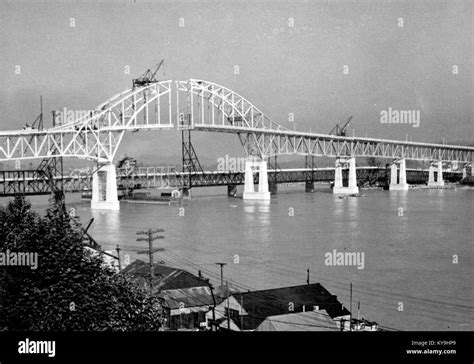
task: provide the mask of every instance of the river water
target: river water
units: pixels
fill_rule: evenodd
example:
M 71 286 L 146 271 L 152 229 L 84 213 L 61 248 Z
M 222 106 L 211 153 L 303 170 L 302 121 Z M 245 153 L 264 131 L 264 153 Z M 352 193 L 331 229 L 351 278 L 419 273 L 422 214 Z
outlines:
M 194 189 L 192 199 L 183 201 L 180 205 L 135 204 L 122 202 L 120 212 L 90 211 L 90 202 L 81 200 L 78 194 L 67 195 L 68 207 L 74 207 L 84 224 L 95 218 L 89 232 L 106 249 L 114 249 L 117 244 L 121 244 L 123 260 L 127 254 L 131 260 L 138 258 L 146 260 L 146 256 L 136 254 L 136 250 L 144 248 L 146 243 L 136 241 L 136 231 L 151 228 L 164 228 L 164 239 L 153 242 L 166 250 L 155 254 L 155 258 L 197 274 L 199 270 L 218 287 L 220 279 L 220 271 L 217 262 L 225 262 L 224 277 L 235 288 L 247 290 L 306 284 L 308 268 L 310 283 L 320 282 L 348 308 L 350 304 L 350 283 L 353 283 L 353 313 L 357 316 L 357 302 L 360 302 L 360 315 L 375 321 L 385 328 L 405 330 L 473 330 L 474 307 L 473 272 L 474 263 L 473 234 L 474 190 L 460 187 L 454 190 L 364 191 L 365 197 L 341 199 L 331 193 L 327 186 L 319 186 L 315 193 L 304 193 L 304 186 L 281 187 L 269 203 L 244 201 L 238 198 L 227 197 L 224 188 Z M 336 252 L 358 252 L 364 255 L 363 265 L 327 265 L 326 254 Z M 46 205 L 47 197 L 32 197 L 35 208 L 42 210 Z

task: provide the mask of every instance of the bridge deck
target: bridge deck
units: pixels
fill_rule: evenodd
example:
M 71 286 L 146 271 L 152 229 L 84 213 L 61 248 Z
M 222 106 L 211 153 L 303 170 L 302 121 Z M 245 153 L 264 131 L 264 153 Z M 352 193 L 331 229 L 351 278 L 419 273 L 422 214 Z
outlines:
M 127 174 L 119 169 L 117 175 L 118 189 L 154 188 L 159 189 L 179 189 L 186 185 L 190 173 L 178 172 L 171 167 L 167 172 L 163 173 L 160 168 L 148 167 L 147 169 L 139 168 L 136 173 Z M 48 180 L 38 174 L 36 170 L 14 170 L 12 171 L 0 171 L 0 196 L 12 196 L 16 194 L 35 195 L 43 195 L 51 193 Z M 280 184 L 285 183 L 301 183 L 309 181 L 318 182 L 334 182 L 334 167 L 316 169 L 300 168 L 273 170 L 268 170 L 270 183 Z M 191 172 L 191 187 L 208 187 L 217 186 L 240 185 L 244 184 L 244 171 L 204 171 L 204 172 Z M 387 183 L 390 174 L 389 169 L 376 167 L 357 167 L 357 178 L 360 185 L 383 185 Z M 58 182 L 62 182 L 66 192 L 78 192 L 92 188 L 92 178 L 90 174 L 79 174 L 75 175 L 66 175 L 54 178 Z M 424 184 L 428 179 L 428 171 L 419 169 L 407 169 L 407 181 L 411 184 Z M 460 171 L 454 172 L 443 172 L 444 180 L 453 182 L 461 180 L 462 176 Z M 343 170 L 343 179 L 347 179 L 348 170 Z M 258 183 L 258 174 L 254 175 L 254 183 Z

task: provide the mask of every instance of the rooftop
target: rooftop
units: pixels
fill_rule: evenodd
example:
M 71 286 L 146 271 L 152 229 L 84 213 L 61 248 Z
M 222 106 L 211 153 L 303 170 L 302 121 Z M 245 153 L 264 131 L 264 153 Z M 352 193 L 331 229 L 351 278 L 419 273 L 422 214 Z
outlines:
M 188 272 L 181 269 L 159 264 L 154 264 L 154 273 L 155 277 L 153 281 L 153 288 L 159 290 L 167 290 L 209 286 L 208 280 L 204 278 L 196 276 Z M 132 277 L 144 283 L 150 278 L 150 271 L 149 264 L 140 260 L 136 260 L 123 269 L 123 273 Z
M 339 331 L 335 322 L 330 317 L 325 310 L 318 310 L 320 311 L 315 311 L 295 313 L 272 316 L 267 318 L 257 327 L 256 331 Z
M 180 289 L 166 290 L 160 292 L 159 297 L 163 298 L 167 305 L 171 310 L 181 309 L 184 311 L 194 308 L 202 306 L 213 306 L 214 302 L 212 297 L 212 293 L 209 287 L 208 286 L 204 287 L 196 287 Z
M 232 295 L 238 305 L 242 305 L 244 311 L 243 324 L 242 330 L 251 330 L 255 329 L 268 317 L 280 315 L 292 314 L 300 312 L 318 310 L 325 310 L 331 319 L 337 317 L 349 315 L 351 313 L 337 300 L 337 296 L 331 294 L 319 283 L 255 291 L 240 293 L 236 293 Z M 240 325 L 242 320 L 236 320 L 236 324 Z

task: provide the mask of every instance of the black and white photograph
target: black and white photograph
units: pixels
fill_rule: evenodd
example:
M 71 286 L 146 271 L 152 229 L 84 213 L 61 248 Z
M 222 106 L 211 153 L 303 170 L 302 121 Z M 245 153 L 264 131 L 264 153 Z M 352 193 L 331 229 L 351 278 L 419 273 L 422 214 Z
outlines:
M 114 1 L 0 0 L 0 364 L 43 361 L 71 362 L 75 354 L 135 352 L 137 359 L 146 359 L 146 353 L 201 351 L 314 351 L 350 360 L 376 353 L 403 361 L 473 361 L 472 334 L 474 327 L 474 165 L 473 76 L 474 2 L 470 0 L 359 0 L 118 0 Z

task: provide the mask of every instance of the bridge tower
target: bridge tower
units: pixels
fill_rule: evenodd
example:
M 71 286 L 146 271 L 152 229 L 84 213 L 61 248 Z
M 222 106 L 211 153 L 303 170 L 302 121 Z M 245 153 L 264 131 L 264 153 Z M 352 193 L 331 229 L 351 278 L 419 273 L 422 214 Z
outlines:
M 118 197 L 116 175 L 116 169 L 113 163 L 110 162 L 105 164 L 99 164 L 97 169 L 93 172 L 92 179 L 92 193 L 91 208 L 94 209 L 115 210 L 119 210 L 120 207 Z
M 191 138 L 191 129 L 183 128 L 182 131 L 182 162 L 183 172 L 186 174 L 183 176 L 182 197 L 189 197 L 192 184 L 192 173 L 196 172 L 201 173 L 200 178 L 203 178 L 203 169 L 200 163 L 192 143 Z
M 267 166 L 267 162 L 264 160 L 259 160 L 251 158 L 246 160 L 245 165 L 244 189 L 243 198 L 245 200 L 270 200 L 270 195 L 268 181 Z M 254 172 L 258 173 L 258 181 L 257 191 L 255 191 L 254 180 L 253 176 Z
M 443 173 L 442 165 L 442 161 L 438 161 L 434 163 L 436 164 L 430 164 L 429 171 L 428 187 L 440 187 L 444 186 Z M 436 180 L 435 178 L 435 170 L 437 173 Z
M 333 194 L 354 194 L 359 193 L 359 188 L 357 185 L 356 166 L 356 162 L 355 157 L 352 157 L 348 159 L 337 158 L 335 165 L 335 179 L 333 189 Z M 343 186 L 342 169 L 342 163 L 348 163 L 349 167 L 349 171 L 348 186 Z
M 406 169 L 406 162 L 405 158 L 403 158 L 399 160 L 398 159 L 399 169 L 397 167 L 397 161 L 394 161 L 391 166 L 390 181 L 389 190 L 400 190 L 405 191 L 409 189 L 407 182 Z

